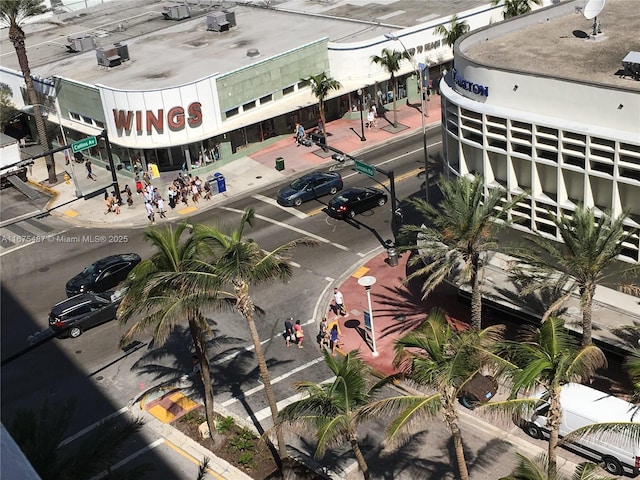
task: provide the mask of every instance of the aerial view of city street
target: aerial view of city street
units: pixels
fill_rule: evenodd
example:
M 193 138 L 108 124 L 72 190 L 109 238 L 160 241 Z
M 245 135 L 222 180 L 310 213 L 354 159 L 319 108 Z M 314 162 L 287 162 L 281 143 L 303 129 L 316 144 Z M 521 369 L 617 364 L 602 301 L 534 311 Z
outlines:
M 1 478 L 32 480 L 164 479 L 531 480 L 640 478 L 640 36 L 636 0 L 176 0 L 1 0 L 0 37 L 0 362 Z

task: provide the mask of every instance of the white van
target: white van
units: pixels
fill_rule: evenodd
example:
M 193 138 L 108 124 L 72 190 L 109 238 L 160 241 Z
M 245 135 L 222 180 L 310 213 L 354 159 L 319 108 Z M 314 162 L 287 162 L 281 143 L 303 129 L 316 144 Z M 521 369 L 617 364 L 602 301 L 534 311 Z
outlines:
M 559 431 L 561 437 L 579 428 L 592 424 L 610 422 L 640 422 L 640 407 L 611 395 L 580 384 L 571 383 L 562 386 L 560 399 L 562 411 L 562 416 Z M 621 475 L 626 472 L 636 477 L 640 472 L 640 445 L 634 442 L 620 434 L 603 434 L 598 438 L 588 436 L 566 445 L 571 449 L 602 464 L 603 468 L 613 475 Z M 549 433 L 546 427 L 546 417 L 549 407 L 549 403 L 544 403 L 527 419 L 520 424 L 527 434 L 535 438 L 547 438 Z

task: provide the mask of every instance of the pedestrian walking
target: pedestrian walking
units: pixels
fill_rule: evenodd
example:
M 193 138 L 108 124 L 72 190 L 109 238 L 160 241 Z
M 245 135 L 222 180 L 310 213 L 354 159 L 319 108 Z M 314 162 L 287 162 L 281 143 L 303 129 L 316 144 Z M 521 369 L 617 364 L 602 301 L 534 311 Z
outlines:
M 127 202 L 128 206 L 132 206 L 133 204 L 133 200 L 132 191 L 128 185 L 126 185 L 124 191 L 123 189 L 122 193 L 125 193 L 127 197 Z
M 112 206 L 111 198 L 109 196 L 107 191 L 105 191 L 104 194 L 104 201 L 106 209 L 105 210 L 104 214 L 106 215 L 109 213 L 113 211 Z
M 93 174 L 92 169 L 92 164 L 90 160 L 88 158 L 85 163 L 85 167 L 87 171 L 87 178 L 96 181 L 97 179 L 95 174 Z
M 293 318 L 291 317 L 286 320 L 285 321 L 285 330 L 284 335 L 287 348 L 291 346 L 291 342 L 296 341 L 295 333 L 293 325 Z
M 204 195 L 204 199 L 206 200 L 210 200 L 211 198 L 211 186 L 209 182 L 207 181 L 205 181 L 204 186 L 203 188 L 205 193 Z
M 117 198 L 116 193 L 115 191 L 112 191 L 110 200 L 112 207 L 112 211 L 117 214 L 120 214 L 120 204 Z
M 135 183 L 136 191 L 138 195 L 142 194 L 144 190 L 143 187 L 142 181 L 140 179 L 139 175 L 136 175 L 135 178 Z
M 321 349 L 329 346 L 329 335 L 327 318 L 324 316 L 320 323 L 320 328 L 318 340 L 319 345 Z
M 164 199 L 161 197 L 159 197 L 157 203 L 158 212 L 160 216 L 160 218 L 166 218 L 166 215 L 164 211 L 164 207 L 165 207 L 164 203 Z
M 373 114 L 373 126 L 377 128 L 378 125 L 377 120 L 378 115 L 377 112 L 377 108 L 376 106 L 372 104 L 370 108 L 370 110 Z
M 373 128 L 375 119 L 375 116 L 373 111 L 373 107 L 371 107 L 368 112 L 367 115 L 367 122 L 366 127 L 369 129 Z
M 334 297 L 333 302 L 331 306 L 331 310 L 337 315 L 346 316 L 347 314 L 344 304 L 344 298 L 342 294 L 336 286 L 334 289 Z
M 333 356 L 336 356 L 336 351 L 340 346 L 339 338 L 338 329 L 337 323 L 336 323 L 332 325 L 332 326 L 329 337 L 330 339 L 330 348 Z
M 147 214 L 147 216 L 152 225 L 155 224 L 155 215 L 152 203 L 150 201 L 146 201 L 145 203 L 145 207 Z
M 294 327 L 295 335 L 297 339 L 298 348 L 303 348 L 304 336 L 304 332 L 302 328 L 300 320 L 296 320 Z

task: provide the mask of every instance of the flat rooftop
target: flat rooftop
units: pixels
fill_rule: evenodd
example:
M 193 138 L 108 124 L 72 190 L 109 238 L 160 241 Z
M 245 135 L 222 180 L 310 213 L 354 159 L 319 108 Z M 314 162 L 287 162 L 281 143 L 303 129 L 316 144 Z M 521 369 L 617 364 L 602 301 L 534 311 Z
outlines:
M 152 0 L 115 1 L 74 13 L 57 13 L 46 23 L 31 24 L 24 27 L 32 74 L 47 78 L 56 75 L 91 84 L 99 84 L 122 89 L 159 89 L 188 83 L 216 73 L 225 73 L 323 38 L 333 42 L 356 42 L 382 36 L 388 32 L 430 21 L 487 4 L 489 0 L 309 0 L 271 1 L 268 9 L 262 1 L 244 3 L 200 0 L 191 2 L 191 18 L 180 21 L 165 20 L 162 14 L 165 6 L 182 5 L 182 1 L 171 2 Z M 89 35 L 94 37 L 98 48 L 119 42 L 127 46 L 131 60 L 111 69 L 98 66 L 95 52 L 69 53 L 66 47 L 68 36 Z M 224 9 L 235 12 L 237 26 L 224 33 L 206 31 L 207 15 Z M 17 59 L 6 28 L 0 32 L 0 59 L 2 65 L 19 70 Z M 247 57 L 248 49 L 258 49 L 259 57 Z
M 579 11 L 544 22 L 535 24 L 506 35 L 477 44 L 463 52 L 466 56 L 483 64 L 494 67 L 560 77 L 583 82 L 601 83 L 619 88 L 640 89 L 640 82 L 629 77 L 624 78 L 620 75 L 623 69 L 622 60 L 631 51 L 640 51 L 640 15 L 638 11 L 640 4 L 637 0 L 607 0 L 603 10 L 598 17 L 602 33 L 591 39 L 589 37 L 593 29 L 593 20 L 587 20 Z

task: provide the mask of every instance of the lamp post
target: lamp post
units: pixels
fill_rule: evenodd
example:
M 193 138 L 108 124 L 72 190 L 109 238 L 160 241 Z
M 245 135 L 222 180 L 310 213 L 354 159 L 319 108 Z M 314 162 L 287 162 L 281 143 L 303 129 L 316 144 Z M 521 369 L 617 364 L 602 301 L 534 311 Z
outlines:
M 364 130 L 363 111 L 363 90 L 358 88 L 357 93 L 359 97 L 360 116 L 361 122 L 361 141 L 366 141 Z
M 370 292 L 371 288 L 376 282 L 376 278 L 372 276 L 364 276 L 358 279 L 358 284 L 364 287 L 366 291 L 369 311 L 370 327 L 371 331 L 372 343 L 372 356 L 378 356 L 378 352 L 376 348 L 375 334 L 374 323 L 374 317 L 371 303 L 371 299 Z M 366 322 L 365 323 L 365 327 L 367 327 Z
M 409 53 L 401 38 L 391 33 L 385 33 L 384 36 L 389 40 L 398 41 L 401 45 L 406 55 L 410 57 L 413 68 L 419 82 L 420 106 L 421 118 L 421 123 L 423 143 L 425 178 L 425 201 L 429 203 L 429 183 L 428 160 L 428 153 L 426 129 L 425 120 L 425 116 L 428 116 L 428 110 L 425 110 L 424 87 L 423 71 L 418 68 L 414 56 Z

